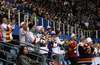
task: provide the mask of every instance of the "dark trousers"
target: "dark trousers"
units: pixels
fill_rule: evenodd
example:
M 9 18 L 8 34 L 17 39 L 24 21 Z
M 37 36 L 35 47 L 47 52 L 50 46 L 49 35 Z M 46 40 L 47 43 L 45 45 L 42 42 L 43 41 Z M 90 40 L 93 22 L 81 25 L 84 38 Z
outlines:
M 72 58 L 69 60 L 71 60 L 71 64 L 74 65 L 78 65 L 77 62 L 77 57 Z

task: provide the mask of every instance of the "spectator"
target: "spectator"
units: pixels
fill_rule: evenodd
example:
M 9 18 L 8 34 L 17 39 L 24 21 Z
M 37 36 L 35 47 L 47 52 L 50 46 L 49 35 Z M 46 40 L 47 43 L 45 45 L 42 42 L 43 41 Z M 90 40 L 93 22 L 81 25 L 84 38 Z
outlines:
M 92 61 L 92 65 L 96 65 L 100 64 L 100 62 L 97 61 L 100 60 L 99 55 L 100 51 L 99 50 L 99 45 L 96 40 L 93 40 L 93 46 L 95 50 L 96 54 L 93 56 Z
M 17 65 L 35 65 L 32 63 L 34 63 L 31 58 L 29 58 L 28 54 L 29 56 L 28 51 L 28 50 L 27 46 L 21 46 L 20 51 L 19 49 L 19 53 L 17 57 Z
M 19 31 L 19 40 L 22 44 L 20 44 L 22 46 L 22 45 L 25 45 L 25 43 L 27 43 L 27 35 L 29 31 L 28 24 L 26 22 L 23 22 L 21 23 L 21 27 Z M 24 44 L 23 44 L 24 43 Z
M 66 39 L 64 39 L 65 45 L 64 43 L 65 53 L 66 51 L 65 58 L 66 60 L 70 59 L 69 51 L 68 47 L 69 49 L 68 45 L 69 47 L 68 43 L 70 42 Z
M 58 54 L 60 55 L 61 59 L 61 64 L 65 63 L 63 64 L 67 65 L 67 63 L 64 59 L 65 55 L 65 48 L 63 46 L 65 43 L 63 39 L 61 37 L 61 31 L 59 30 L 56 31 L 57 37 L 55 39 L 56 43 L 59 45 L 58 48 L 59 53 Z
M 10 41 L 13 39 L 12 32 L 15 28 L 15 21 L 12 21 L 10 25 L 7 19 L 7 18 L 4 17 L 2 20 L 2 26 L 1 24 L 3 35 L 4 39 L 3 37 L 3 42 L 6 42 L 14 44 L 13 41 Z M 10 48 L 5 46 L 5 50 L 8 51 L 10 51 Z M 11 27 L 11 25 L 12 25 L 12 26 Z
M 78 59 L 77 63 L 80 65 L 85 64 L 85 65 L 89 65 L 93 62 L 92 61 L 91 55 L 92 57 L 91 53 L 88 53 L 92 51 L 90 49 L 87 45 L 87 41 L 85 37 L 81 37 L 81 42 L 79 42 L 79 44 L 77 46 L 77 51 Z M 83 61 L 81 60 L 84 59 Z M 91 59 L 91 63 L 90 61 Z
M 29 44 L 28 49 L 30 53 L 38 54 L 34 52 L 34 51 L 39 48 L 36 47 L 39 45 L 37 45 L 40 40 L 40 39 L 44 38 L 42 36 L 38 37 L 35 33 L 36 33 L 36 28 L 34 24 L 29 24 L 29 31 L 27 37 L 27 44 L 28 46 Z M 35 60 L 37 60 L 37 57 L 32 55 L 31 54 L 31 58 Z M 37 46 L 35 46 L 36 44 Z M 30 46 L 31 46 L 31 47 L 30 48 Z
M 89 22 L 87 20 L 84 24 L 86 28 L 87 30 L 89 26 Z
M 47 35 L 51 35 L 50 34 L 52 30 L 51 26 L 47 26 Z
M 72 65 L 77 65 L 77 56 L 76 51 L 77 47 L 76 36 L 77 35 L 73 34 L 71 36 L 71 40 L 69 42 L 69 52 L 71 59 L 71 61 Z

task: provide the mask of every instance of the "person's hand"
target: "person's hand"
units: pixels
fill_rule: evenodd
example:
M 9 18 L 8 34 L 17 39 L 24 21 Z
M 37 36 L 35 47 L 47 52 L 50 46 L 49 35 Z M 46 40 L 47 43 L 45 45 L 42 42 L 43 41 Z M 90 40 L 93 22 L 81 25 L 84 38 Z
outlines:
M 49 40 L 45 39 L 45 43 L 46 42 Z
M 43 35 L 42 36 L 41 34 L 40 39 L 43 39 Z
M 47 40 L 50 42 L 53 40 L 49 39 Z
M 54 38 L 51 38 L 52 42 L 55 42 Z

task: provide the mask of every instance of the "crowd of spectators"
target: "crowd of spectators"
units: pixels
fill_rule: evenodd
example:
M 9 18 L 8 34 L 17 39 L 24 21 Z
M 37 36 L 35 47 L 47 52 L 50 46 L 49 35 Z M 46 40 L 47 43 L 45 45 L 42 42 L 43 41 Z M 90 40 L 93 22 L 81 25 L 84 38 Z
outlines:
M 8 2 L 6 4 L 5 1 L 6 0 L 2 0 L 4 1 L 1 1 L 1 5 L 3 5 L 0 7 L 7 8 L 9 7 L 15 9 L 19 12 L 19 11 L 24 13 L 24 11 L 22 8 L 21 10 L 18 8 L 16 7 L 21 6 L 24 8 L 25 8 L 31 12 L 31 16 L 32 14 L 34 19 L 34 16 L 37 16 L 42 17 L 51 21 L 51 22 L 56 21 L 56 23 L 67 23 L 72 26 L 75 26 L 79 28 L 93 30 L 100 30 L 100 19 L 99 21 L 100 15 L 100 2 L 99 0 L 93 1 L 95 0 L 11 0 L 15 2 L 11 3 Z M 23 18 L 24 14 L 22 15 L 21 13 L 21 17 Z M 29 14 L 27 11 L 26 14 Z M 5 2 L 6 5 L 4 5 Z M 23 20 L 24 19 L 20 20 L 23 21 Z
M 28 0 L 30 1 L 26 0 L 27 1 L 23 0 L 24 1 L 18 0 L 14 0 L 14 3 L 16 3 L 16 5 L 20 5 L 25 8 L 29 10 L 33 15 L 33 13 L 37 16 L 42 17 L 46 19 L 49 19 L 51 21 L 56 21 L 56 23 L 68 23 L 72 26 L 81 27 L 79 28 L 86 29 L 99 30 L 100 22 L 99 17 L 100 19 L 100 8 L 99 6 L 100 2 L 99 0 L 93 1 L 95 0 Z M 93 27 L 95 28 L 92 28 Z
M 63 31 L 62 27 L 63 27 L 62 23 L 66 24 L 65 25 L 65 34 L 68 34 L 67 26 L 71 26 L 87 30 L 100 30 L 100 19 L 99 21 L 100 17 L 100 2 L 99 0 L 93 1 L 95 0 L 10 0 L 14 2 L 11 3 L 7 2 L 5 4 L 5 0 L 1 1 L 0 2 L 1 9 L 0 14 L 1 14 L 0 17 L 2 18 L 3 15 L 7 17 L 8 19 L 8 11 L 3 9 L 10 8 L 11 8 L 12 11 L 10 15 L 11 15 L 10 19 L 8 20 L 11 21 L 12 19 L 16 20 L 16 25 L 18 25 L 18 14 L 16 13 L 21 12 L 20 18 L 21 22 L 27 20 L 31 22 L 35 21 L 35 16 L 39 16 L 37 17 L 36 18 L 37 24 L 39 20 L 38 17 L 43 17 L 45 19 L 51 21 L 49 22 L 50 26 L 53 26 L 53 22 L 57 22 L 56 23 L 55 25 L 57 30 L 59 27 L 59 23 L 61 24 L 60 27 L 62 28 L 59 28 Z M 32 13 L 27 12 L 26 13 L 24 9 L 20 9 L 18 6 L 25 8 Z M 91 36 L 97 32 L 93 31 L 91 31 L 90 36 L 91 34 Z M 28 15 L 30 16 L 27 16 L 25 20 L 24 19 L 24 15 Z M 6 13 L 5 13 L 2 11 L 6 11 Z M 97 33 L 100 34 L 100 32 Z M 0 21 L 1 23 L 1 20 Z M 78 32 L 78 29 L 77 30 Z
M 73 26 L 73 27 L 77 27 L 77 28 L 85 29 L 85 30 L 100 30 L 100 20 L 99 19 L 100 18 L 100 5 L 99 5 L 100 4 L 100 1 L 98 0 L 95 1 L 94 0 L 11 0 L 11 1 L 14 1 L 12 3 L 9 3 L 9 2 L 5 2 L 5 0 L 0 1 L 0 6 L 2 7 L 0 9 L 2 10 L 0 12 L 1 15 L 0 16 L 2 19 L 3 15 L 6 16 L 8 18 L 8 10 L 4 10 L 8 8 L 11 8 L 11 14 L 10 15 L 11 16 L 9 20 L 10 21 L 14 19 L 16 21 L 16 25 L 18 25 L 18 14 L 16 13 L 21 12 L 21 14 L 20 14 L 20 19 L 22 23 L 22 21 L 25 21 L 26 20 L 27 21 L 28 18 L 28 21 L 32 22 L 35 21 L 35 16 L 38 16 L 36 17 L 37 24 L 39 20 L 38 17 L 43 17 L 45 19 L 50 21 L 49 24 L 50 24 L 50 26 L 53 26 L 53 22 L 56 22 L 55 26 L 56 26 L 56 29 L 58 29 L 59 28 L 59 23 L 61 24 L 60 27 L 61 27 L 60 29 L 61 29 L 61 31 L 63 31 L 62 27 L 64 26 L 62 25 L 63 22 L 65 24 L 65 34 L 68 34 L 67 26 Z M 27 9 L 29 12 L 26 12 L 24 9 L 20 9 L 19 6 Z M 95 31 L 94 32 L 92 31 L 90 33 L 91 36 L 96 33 Z M 24 15 L 30 15 L 26 17 L 26 19 L 24 20 Z M 97 33 L 100 34 L 100 32 Z M 5 11 L 4 13 L 3 11 Z M 31 12 L 30 14 L 29 12 Z M 7 12 L 5 13 L 5 12 Z M 0 21 L 1 22 L 1 20 Z M 78 29 L 77 30 L 78 31 Z M 75 33 L 75 32 L 74 33 Z M 78 33 L 77 33 L 78 34 Z M 94 37 L 95 38 L 95 37 Z
M 1 29 L 0 33 L 2 34 L 3 38 L 1 37 L 3 39 L 0 39 L 2 45 L 2 43 L 5 43 L 3 44 L 7 46 L 4 46 L 3 45 L 3 50 L 9 52 L 13 53 L 11 52 L 12 48 L 13 47 L 9 47 L 13 45 L 14 45 L 22 47 L 20 51 L 19 52 L 17 59 L 15 58 L 14 60 L 12 57 L 12 61 L 17 61 L 17 65 L 24 65 L 22 64 L 29 65 L 35 65 L 33 60 L 37 61 L 38 62 L 44 62 L 40 59 L 43 59 L 36 56 L 34 55 L 41 55 L 39 56 L 44 55 L 46 59 L 47 58 L 52 59 L 55 61 L 46 60 L 46 64 L 49 65 L 55 65 L 55 62 L 58 65 L 58 62 L 56 61 L 60 60 L 61 65 L 63 64 L 66 65 L 82 65 L 80 64 L 92 65 L 90 64 L 95 65 L 100 64 L 100 62 L 99 62 L 95 60 L 100 60 L 100 43 L 99 43 L 95 40 L 91 40 L 93 39 L 89 37 L 87 38 L 83 36 L 78 42 L 77 39 L 76 34 L 71 34 L 71 38 L 69 42 L 67 39 L 69 38 L 62 39 L 61 35 L 62 35 L 61 31 L 59 30 L 53 31 L 51 27 L 49 26 L 47 26 L 47 30 L 46 32 L 43 26 L 35 26 L 34 23 L 30 22 L 23 22 L 21 23 L 21 27 L 19 31 L 19 40 L 20 44 L 16 43 L 15 42 L 17 41 L 13 41 L 13 38 L 12 31 L 16 30 L 15 29 L 15 20 L 12 20 L 12 23 L 9 23 L 9 19 L 8 19 L 5 17 L 3 17 L 2 20 L 3 23 L 2 24 L 0 28 L 1 28 L 0 31 Z M 3 55 L 1 57 L 2 59 L 4 54 L 5 57 L 5 59 L 9 57 L 7 56 L 3 53 L 2 53 Z M 60 57 L 61 59 L 57 58 Z M 38 33 L 35 32 L 38 31 Z M 0 46 L 2 46 L 1 44 Z M 17 54 L 16 52 L 15 54 Z M 45 50 L 47 51 L 44 51 Z M 48 51 L 50 52 L 47 52 Z M 37 53 L 38 52 L 40 53 Z M 52 52 L 54 53 L 51 53 Z
M 44 32 L 44 27 L 40 26 L 35 27 L 33 24 L 35 20 L 35 16 L 43 17 L 44 19 L 49 20 L 50 20 L 50 25 L 51 27 L 54 21 L 57 23 L 55 25 L 57 29 L 60 22 L 60 24 L 64 23 L 66 26 L 75 26 L 75 27 L 87 30 L 100 30 L 100 19 L 99 21 L 100 15 L 100 9 L 99 4 L 100 4 L 99 0 L 93 1 L 95 0 L 57 0 L 59 1 L 55 0 L 10 0 L 14 2 L 13 3 L 5 2 L 5 0 L 1 0 L 3 1 L 0 1 L 0 23 L 4 22 L 5 23 L 1 25 L 7 26 L 6 24 L 10 24 L 9 25 L 9 27 L 12 27 L 12 28 L 8 30 L 3 29 L 5 30 L 2 31 L 11 31 L 8 33 L 12 35 L 12 33 L 9 33 L 13 31 L 12 29 L 13 28 L 15 27 L 10 26 L 10 25 L 15 24 L 13 25 L 18 25 L 18 14 L 20 11 L 20 15 L 21 23 L 22 23 L 20 31 L 22 34 L 18 35 L 20 36 L 22 35 L 22 37 L 20 37 L 20 42 L 25 43 L 29 43 L 31 45 L 35 47 L 36 46 L 36 48 L 34 50 L 34 51 L 39 52 L 42 50 L 38 50 L 37 47 L 38 46 L 37 43 L 39 43 L 40 47 L 46 47 L 46 49 L 49 49 L 49 51 L 56 52 L 57 52 L 58 48 L 56 51 L 55 48 L 58 47 L 61 49 L 59 50 L 66 50 L 66 53 L 62 54 L 58 51 L 59 53 L 57 54 L 61 55 L 61 57 L 63 56 L 62 60 L 70 56 L 65 56 L 65 58 L 64 55 L 66 55 L 67 52 L 71 52 L 67 49 L 69 49 L 69 47 L 67 47 L 69 44 L 70 47 L 74 45 L 76 49 L 76 46 L 77 48 L 76 41 L 76 35 L 71 35 L 71 38 L 74 38 L 69 42 L 67 39 L 63 40 L 60 38 L 62 30 L 56 30 L 56 32 L 51 30 L 49 33 L 49 30 L 45 31 Z M 100 47 L 100 44 L 95 42 L 95 44 L 94 44 L 90 43 L 90 42 L 92 42 L 91 40 L 85 44 L 83 45 L 87 45 L 91 44 L 91 46 L 89 47 L 97 48 L 97 50 L 100 50 L 99 45 Z M 24 57 L 27 58 L 27 56 L 26 56 L 28 53 L 27 47 L 26 46 L 27 53 L 24 53 L 24 52 L 21 54 L 19 52 L 19 55 L 25 55 Z M 25 8 L 30 12 L 25 12 L 25 10 L 24 9 L 20 9 L 19 6 L 23 7 L 21 8 Z M 54 55 L 52 55 L 54 60 L 58 60 L 58 58 Z M 48 55 L 50 57 L 49 53 L 42 53 L 46 56 Z M 11 9 L 10 14 L 10 19 L 9 17 L 8 10 Z M 49 46 L 48 42 L 50 42 L 51 48 L 49 48 L 46 46 Z M 62 44 L 68 44 L 66 45 L 62 45 L 61 46 L 60 42 L 65 42 Z M 38 17 L 36 17 L 37 24 L 39 22 Z M 37 29 L 39 33 L 37 34 L 35 34 L 36 30 Z M 85 51 L 86 51 L 88 47 L 84 47 L 83 50 L 85 49 Z M 74 53 L 76 54 L 76 50 L 75 48 L 73 52 Z M 9 49 L 5 47 L 5 50 L 9 51 Z M 85 38 L 81 40 L 81 42 L 83 42 L 82 40 L 86 40 L 86 38 Z M 26 25 L 26 21 L 29 21 L 29 23 L 27 24 Z M 24 15 L 26 15 L 26 17 L 24 20 Z M 45 37 L 49 37 L 50 34 L 50 39 Z M 23 56 L 22 57 L 18 56 L 18 58 L 22 58 Z M 8 39 L 5 41 L 3 42 L 9 41 Z M 71 63 L 73 63 L 73 60 L 71 60 Z M 57 45 L 54 47 L 53 47 L 54 45 L 53 44 Z M 41 42 L 41 38 L 42 40 L 44 42 Z M 10 43 L 13 43 L 11 40 Z M 64 46 L 63 47 L 64 49 L 62 49 L 62 46 Z M 29 48 L 31 47 L 28 47 L 29 51 L 30 50 Z M 61 29 L 62 27 L 62 25 L 61 24 Z M 39 42 L 35 41 L 38 40 Z M 22 22 L 23 20 L 24 22 L 24 23 Z M 56 36 L 57 34 L 58 38 Z M 12 39 L 14 38 L 12 37 L 11 37 Z M 100 54 L 100 52 L 97 53 Z M 32 55 L 31 59 L 33 57 Z M 21 60 L 19 59 L 18 59 L 19 61 Z M 22 32 L 24 31 L 25 33 Z M 69 53 L 67 54 L 68 55 L 69 55 Z M 93 56 L 94 57 L 97 55 Z M 31 26 L 30 24 L 31 22 Z M 29 24 L 29 26 L 27 25 Z M 33 38 L 32 36 L 33 34 Z M 59 41 L 58 39 L 59 37 Z M 80 44 L 80 40 L 79 42 Z M 51 49 L 52 47 L 52 51 Z M 21 50 L 23 51 L 25 50 Z M 92 52 L 91 50 L 90 52 Z M 28 60 L 30 60 L 29 58 Z M 28 15 L 30 16 L 27 16 Z M 24 42 L 23 41 L 24 39 Z M 75 43 L 72 43 L 73 42 Z M 32 50 L 33 52 L 33 49 Z M 36 57 L 35 58 L 36 60 Z M 31 64 L 31 61 L 30 62 Z M 65 46 L 65 48 L 64 47 Z

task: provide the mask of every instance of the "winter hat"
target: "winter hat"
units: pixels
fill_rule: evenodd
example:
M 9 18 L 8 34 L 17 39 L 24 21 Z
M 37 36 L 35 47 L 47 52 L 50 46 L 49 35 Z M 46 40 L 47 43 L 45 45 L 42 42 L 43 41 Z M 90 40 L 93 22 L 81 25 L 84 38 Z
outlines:
M 43 26 L 37 26 L 37 30 L 40 31 Z
M 25 24 L 27 22 L 21 22 L 21 26 Z
M 47 26 L 47 30 L 50 29 L 52 29 L 51 26 Z
M 80 40 L 82 41 L 82 40 L 86 39 L 83 35 Z
M 91 42 L 92 40 L 89 36 L 87 39 L 87 43 Z
M 73 33 L 71 36 L 71 38 L 77 35 Z
M 57 32 L 53 31 L 49 34 L 54 35 L 56 35 L 56 33 Z

